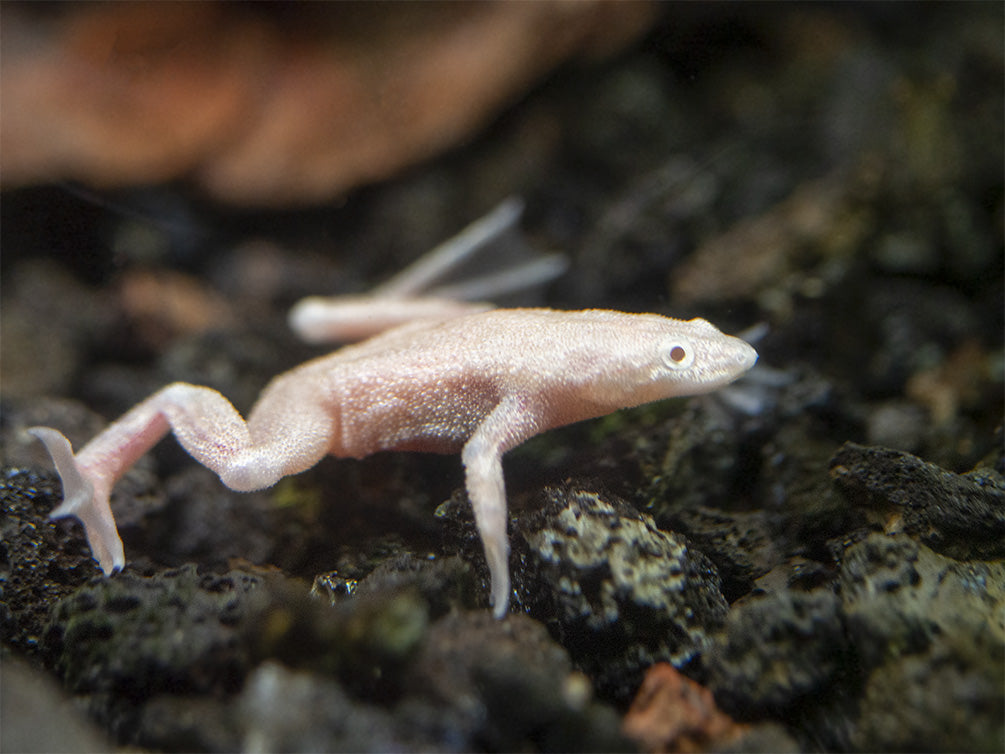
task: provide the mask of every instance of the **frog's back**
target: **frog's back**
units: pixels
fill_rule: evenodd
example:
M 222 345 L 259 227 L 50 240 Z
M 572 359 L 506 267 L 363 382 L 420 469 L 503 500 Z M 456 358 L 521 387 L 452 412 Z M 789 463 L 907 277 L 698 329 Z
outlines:
M 368 380 L 398 374 L 405 379 L 446 379 L 462 374 L 507 382 L 514 378 L 525 381 L 535 375 L 545 376 L 560 371 L 566 374 L 571 360 L 605 348 L 605 340 L 615 345 L 617 340 L 616 323 L 607 312 L 589 310 L 574 312 L 527 308 L 494 310 L 435 322 L 420 322 L 396 328 L 362 343 L 342 349 L 325 358 L 330 369 L 338 374 L 338 381 Z

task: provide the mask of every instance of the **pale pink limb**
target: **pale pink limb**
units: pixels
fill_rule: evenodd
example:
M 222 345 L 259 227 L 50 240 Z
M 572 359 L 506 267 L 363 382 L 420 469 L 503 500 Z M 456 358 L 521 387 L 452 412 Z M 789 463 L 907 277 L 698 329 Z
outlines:
M 372 294 L 331 297 L 313 296 L 302 299 L 293 306 L 288 315 L 289 326 L 301 340 L 309 343 L 352 342 L 362 340 L 406 323 L 454 318 L 495 308 L 487 299 L 530 288 L 551 281 L 567 269 L 567 259 L 561 254 L 550 254 L 476 278 L 470 278 L 454 284 L 439 287 L 422 296 L 399 298 Z
M 509 543 L 507 533 L 507 507 L 502 465 L 502 454 L 541 431 L 539 415 L 526 396 L 515 395 L 505 397 L 477 428 L 462 450 L 462 459 L 466 475 L 466 488 L 485 553 L 491 579 L 490 600 L 495 618 L 501 618 L 507 613 L 510 593 L 509 559 Z
M 50 514 L 54 518 L 73 516 L 81 521 L 93 552 L 105 574 L 119 570 L 124 564 L 123 549 L 109 504 L 109 493 L 119 477 L 170 430 L 182 446 L 198 461 L 215 472 L 228 487 L 242 492 L 268 487 L 284 476 L 310 468 L 328 452 L 335 422 L 325 410 L 310 400 L 291 394 L 289 383 L 278 382 L 265 392 L 247 424 L 228 400 L 214 389 L 182 383 L 169 385 L 142 402 L 105 429 L 75 455 L 64 435 L 48 427 L 33 427 L 27 431 L 45 444 L 61 478 L 65 501 Z
M 517 225 L 523 211 L 523 201 L 515 196 L 504 200 L 486 215 L 474 221 L 457 234 L 440 244 L 400 271 L 394 277 L 372 290 L 371 295 L 377 298 L 406 298 L 417 297 L 475 253 Z
M 309 343 L 342 342 L 355 342 L 407 323 L 451 318 L 493 309 L 493 305 L 485 303 L 473 303 L 441 298 L 416 298 L 396 299 L 378 298 L 368 295 L 355 296 L 325 297 L 314 296 L 305 298 L 296 303 L 288 315 L 288 324 L 301 340 Z
M 34 427 L 26 431 L 44 443 L 56 467 L 63 485 L 63 502 L 51 512 L 50 518 L 55 519 L 72 516 L 78 518 L 83 525 L 90 548 L 105 574 L 109 575 L 121 569 L 125 562 L 123 547 L 109 504 L 109 493 L 107 489 L 97 490 L 79 467 L 67 438 L 56 430 L 45 427 Z
M 434 298 L 470 301 L 479 301 L 492 299 L 530 289 L 550 282 L 565 273 L 569 266 L 568 258 L 562 253 L 549 253 L 475 277 L 468 277 L 455 283 L 445 284 L 429 290 L 427 295 Z
M 554 280 L 566 271 L 569 263 L 566 256 L 558 253 L 542 254 L 533 251 L 522 241 L 513 243 L 490 259 L 484 251 L 517 226 L 523 207 L 521 199 L 509 198 L 500 203 L 496 208 L 423 256 L 368 294 L 329 297 L 313 296 L 299 301 L 290 311 L 288 321 L 291 328 L 302 340 L 311 343 L 359 341 L 404 324 L 420 321 L 443 320 L 494 309 L 495 305 L 487 302 L 493 298 L 531 289 Z M 476 268 L 480 275 L 464 274 L 457 269 L 463 265 Z M 451 273 L 456 277 L 453 282 L 443 283 Z M 515 259 L 515 253 L 522 253 L 525 258 Z

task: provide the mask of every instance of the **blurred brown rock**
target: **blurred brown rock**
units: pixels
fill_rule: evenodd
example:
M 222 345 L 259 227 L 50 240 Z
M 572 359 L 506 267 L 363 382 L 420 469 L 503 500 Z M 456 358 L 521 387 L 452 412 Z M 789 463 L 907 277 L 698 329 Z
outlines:
M 623 720 L 622 728 L 625 735 L 637 743 L 643 752 L 694 752 L 718 748 L 740 737 L 747 727 L 736 723 L 717 708 L 711 691 L 680 674 L 673 666 L 667 663 L 659 663 L 650 667 L 638 692 Z
M 650 2 L 548 1 L 520 3 L 314 4 L 148 3 L 61 5 L 4 4 L 0 40 L 0 94 L 4 106 L 0 134 L 4 147 L 0 178 L 4 187 L 69 178 L 100 186 L 136 185 L 189 176 L 218 199 L 238 204 L 287 205 L 323 201 L 358 184 L 379 180 L 463 140 L 560 62 L 573 57 L 600 57 L 624 46 L 648 27 L 656 11 Z

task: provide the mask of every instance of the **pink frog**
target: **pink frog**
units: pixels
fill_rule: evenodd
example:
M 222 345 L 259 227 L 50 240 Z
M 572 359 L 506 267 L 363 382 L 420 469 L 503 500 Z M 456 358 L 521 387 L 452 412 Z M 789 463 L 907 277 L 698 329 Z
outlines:
M 563 265 L 559 259 L 545 257 L 524 265 L 522 274 L 459 290 L 416 295 L 437 273 L 409 271 L 404 280 L 367 299 L 301 302 L 290 315 L 295 329 L 312 340 L 385 331 L 316 359 L 275 378 L 264 390 L 245 421 L 228 400 L 216 390 L 185 383 L 169 384 L 130 410 L 74 454 L 66 437 L 54 428 L 37 427 L 27 430 L 46 445 L 62 481 L 64 500 L 50 515 L 78 517 L 102 570 L 108 575 L 124 567 L 124 551 L 109 504 L 110 489 L 132 464 L 171 430 L 184 449 L 234 490 L 249 491 L 269 487 L 283 477 L 309 469 L 326 455 L 359 458 L 383 450 L 461 453 L 468 493 L 491 576 L 491 600 L 496 618 L 507 613 L 510 590 L 506 502 L 501 456 L 507 451 L 545 430 L 656 400 L 709 392 L 728 384 L 750 369 L 758 358 L 754 349 L 741 339 L 726 335 L 703 319 L 681 320 L 653 314 L 631 314 L 605 310 L 563 311 L 541 308 L 492 309 L 490 305 L 457 300 L 548 279 Z M 511 201 L 420 261 L 429 268 L 430 258 L 466 256 L 467 249 L 513 225 L 520 207 Z

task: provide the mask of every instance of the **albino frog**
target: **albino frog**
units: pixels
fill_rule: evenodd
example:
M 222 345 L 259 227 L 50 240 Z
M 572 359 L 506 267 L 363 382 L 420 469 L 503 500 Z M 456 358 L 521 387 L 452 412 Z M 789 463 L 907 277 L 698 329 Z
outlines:
M 561 311 L 539 308 L 500 309 L 438 297 L 384 294 L 350 303 L 364 313 L 394 310 L 396 318 L 385 332 L 306 363 L 272 380 L 244 420 L 223 394 L 209 388 L 185 383 L 169 384 L 127 412 L 74 455 L 67 439 L 58 430 L 40 426 L 27 430 L 46 445 L 62 480 L 64 498 L 51 517 L 75 516 L 83 523 L 87 540 L 106 575 L 124 567 L 124 551 L 109 504 L 110 489 L 128 468 L 170 430 L 185 450 L 234 490 L 249 491 L 271 486 L 283 477 L 309 469 L 326 455 L 359 458 L 384 450 L 461 453 L 468 494 L 491 574 L 491 598 L 496 618 L 506 614 L 510 590 L 505 488 L 501 460 L 505 452 L 544 430 L 656 400 L 709 392 L 730 383 L 753 366 L 758 355 L 747 342 L 724 334 L 704 319 L 680 320 L 652 314 L 630 314 L 605 310 Z M 321 300 L 295 308 L 294 325 L 318 340 L 328 329 L 344 334 L 344 302 L 335 301 L 330 312 Z

